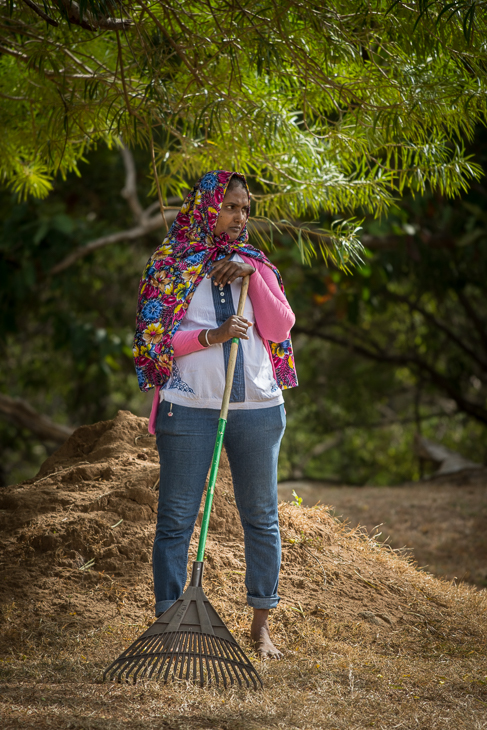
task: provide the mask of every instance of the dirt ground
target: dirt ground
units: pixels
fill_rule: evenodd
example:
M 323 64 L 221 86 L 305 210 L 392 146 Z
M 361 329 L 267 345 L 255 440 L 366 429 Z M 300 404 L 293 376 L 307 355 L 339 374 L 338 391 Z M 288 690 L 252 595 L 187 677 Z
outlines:
M 205 592 L 263 678 L 264 690 L 200 688 L 179 680 L 166 685 L 143 681 L 134 686 L 101 682 L 104 668 L 154 621 L 151 573 L 151 552 L 157 500 L 158 463 L 153 440 L 146 438 L 147 420 L 122 411 L 114 420 L 78 429 L 62 448 L 48 459 L 34 480 L 2 490 L 0 497 L 0 728 L 91 730 L 205 728 L 228 730 L 267 728 L 350 730 L 366 728 L 479 729 L 487 727 L 487 591 L 442 580 L 415 568 L 408 559 L 359 529 L 348 529 L 327 507 L 305 508 L 282 503 L 280 509 L 283 549 L 279 607 L 272 612 L 271 630 L 285 657 L 281 662 L 259 662 L 248 640 L 251 613 L 245 602 L 243 538 L 233 497 L 228 462 L 223 461 L 211 520 L 204 581 Z M 195 559 L 198 525 L 191 545 L 190 560 Z
M 368 531 L 381 532 L 380 541 L 387 539 L 392 548 L 406 547 L 418 565 L 438 576 L 466 581 L 485 588 L 487 584 L 487 473 L 474 480 L 466 475 L 448 479 L 430 481 L 397 487 L 367 487 L 331 486 L 316 482 L 288 482 L 279 484 L 279 495 L 282 500 L 291 501 L 293 489 L 303 499 L 303 505 L 312 506 L 318 502 L 333 506 L 333 514 L 353 527 L 364 525 Z

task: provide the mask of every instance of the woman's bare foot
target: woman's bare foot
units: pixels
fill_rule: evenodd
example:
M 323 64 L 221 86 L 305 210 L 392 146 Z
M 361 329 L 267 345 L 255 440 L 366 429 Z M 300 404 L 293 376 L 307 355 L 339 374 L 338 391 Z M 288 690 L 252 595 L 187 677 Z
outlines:
M 256 650 L 260 655 L 261 659 L 274 659 L 278 660 L 282 658 L 282 654 L 274 645 L 271 639 L 268 624 L 268 619 L 269 609 L 258 609 L 254 608 L 254 612 L 251 630 L 251 638 L 255 645 Z

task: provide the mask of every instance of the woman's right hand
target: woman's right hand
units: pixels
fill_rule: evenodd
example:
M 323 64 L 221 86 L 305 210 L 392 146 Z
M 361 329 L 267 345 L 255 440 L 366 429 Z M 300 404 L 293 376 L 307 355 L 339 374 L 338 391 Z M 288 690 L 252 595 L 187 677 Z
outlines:
M 208 330 L 207 337 L 210 345 L 219 343 L 223 343 L 235 337 L 241 339 L 248 340 L 247 330 L 253 324 L 245 318 L 237 315 L 232 315 L 218 328 Z M 198 340 L 205 347 L 207 347 L 206 336 L 205 337 L 206 330 L 202 330 L 199 335 Z

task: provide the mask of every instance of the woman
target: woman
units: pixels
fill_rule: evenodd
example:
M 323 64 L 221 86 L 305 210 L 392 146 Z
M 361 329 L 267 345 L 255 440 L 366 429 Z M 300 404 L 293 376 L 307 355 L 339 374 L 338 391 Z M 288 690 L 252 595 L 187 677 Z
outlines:
M 247 221 L 250 209 L 250 195 L 244 175 L 225 171 L 213 171 L 205 174 L 187 197 L 166 238 L 148 262 L 140 285 L 134 355 L 140 390 L 156 389 L 149 430 L 156 433 L 161 468 L 158 517 L 153 553 L 153 564 L 156 617 L 165 612 L 184 590 L 189 544 L 201 501 L 215 441 L 231 341 L 234 336 L 240 340 L 224 443 L 232 472 L 236 500 L 245 535 L 247 601 L 254 611 L 251 636 L 263 657 L 280 657 L 269 636 L 268 611 L 279 603 L 277 592 L 281 552 L 277 508 L 277 458 L 286 420 L 281 389 L 297 385 L 289 333 L 295 318 L 284 294 L 279 273 L 261 251 L 248 244 Z M 249 293 L 242 318 L 235 315 L 242 277 L 250 275 Z

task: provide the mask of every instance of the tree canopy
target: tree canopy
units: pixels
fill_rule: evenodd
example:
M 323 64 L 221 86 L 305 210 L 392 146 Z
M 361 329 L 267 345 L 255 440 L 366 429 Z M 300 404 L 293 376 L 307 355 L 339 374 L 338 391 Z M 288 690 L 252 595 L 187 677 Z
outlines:
M 322 211 L 339 218 L 383 212 L 406 187 L 422 192 L 426 185 L 452 196 L 481 172 L 465 152 L 464 141 L 471 139 L 476 124 L 485 120 L 486 104 L 486 2 L 369 1 L 339 0 L 324 4 L 309 0 L 206 0 L 202 2 L 87 0 L 78 4 L 70 0 L 5 0 L 0 6 L 1 175 L 20 196 L 47 196 L 54 176 L 78 169 L 79 162 L 94 143 L 145 145 L 153 150 L 162 196 L 181 195 L 188 181 L 209 168 L 224 167 L 241 170 L 253 178 L 257 216 L 269 216 L 275 220 L 304 218 L 313 222 Z M 335 222 L 313 239 L 297 232 L 303 255 L 320 246 L 343 265 L 360 250 L 355 222 Z

